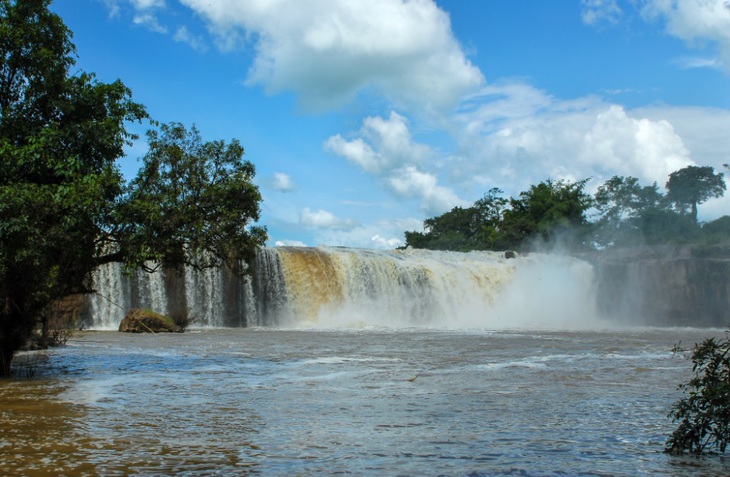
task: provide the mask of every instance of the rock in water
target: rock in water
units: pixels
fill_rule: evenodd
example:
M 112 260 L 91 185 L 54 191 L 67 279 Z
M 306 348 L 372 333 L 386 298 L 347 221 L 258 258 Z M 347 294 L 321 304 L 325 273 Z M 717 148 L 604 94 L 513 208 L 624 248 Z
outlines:
M 139 309 L 131 309 L 120 323 L 119 332 L 143 333 L 178 332 L 184 331 L 178 326 L 168 317 L 149 310 Z

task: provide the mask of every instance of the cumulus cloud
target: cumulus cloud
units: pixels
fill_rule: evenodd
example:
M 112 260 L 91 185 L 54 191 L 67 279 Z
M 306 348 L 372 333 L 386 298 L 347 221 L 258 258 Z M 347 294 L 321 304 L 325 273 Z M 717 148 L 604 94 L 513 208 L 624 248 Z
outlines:
M 433 154 L 429 147 L 414 142 L 411 137 L 406 118 L 392 111 L 389 118 L 375 117 L 367 117 L 363 122 L 363 126 L 358 133 L 359 137 L 350 141 L 345 140 L 341 135 L 332 136 L 326 141 L 324 146 L 326 150 L 346 158 L 350 162 L 357 165 L 367 172 L 374 174 L 382 174 L 388 172 L 405 164 L 419 164 L 425 161 Z
M 528 85 L 512 83 L 487 87 L 481 97 L 474 97 L 458 118 L 462 126 L 460 162 L 451 166 L 461 171 L 461 181 L 479 179 L 489 187 L 510 183 L 524 187 L 548 178 L 575 180 L 590 177 L 602 181 L 616 174 L 636 176 L 646 183 L 658 182 L 663 185 L 668 174 L 693 162 L 689 150 L 670 120 L 657 113 L 651 117 L 643 117 L 620 106 L 592 97 L 568 101 L 554 98 Z
M 642 12 L 646 18 L 664 20 L 669 33 L 691 44 L 696 44 L 708 41 L 715 42 L 718 46 L 721 61 L 726 71 L 730 73 L 730 4 L 725 0 L 684 0 L 680 1 L 664 0 L 645 0 Z
M 288 192 L 292 191 L 296 189 L 296 187 L 290 176 L 285 173 L 277 172 L 273 175 L 272 185 L 274 189 L 283 192 Z
M 446 211 L 457 205 L 466 205 L 466 202 L 461 200 L 453 191 L 445 187 L 438 185 L 438 180 L 436 175 L 420 171 L 415 167 L 411 165 L 407 165 L 394 171 L 386 180 L 389 187 L 398 195 L 404 197 L 418 197 L 421 201 L 421 207 L 426 211 L 432 213 L 441 213 Z
M 453 191 L 438 184 L 438 177 L 433 173 L 423 169 L 431 166 L 436 155 L 434 151 L 426 145 L 415 142 L 411 136 L 406 118 L 392 111 L 388 118 L 376 117 L 368 117 L 363 122 L 363 126 L 353 139 L 347 140 L 340 135 L 331 136 L 324 144 L 325 150 L 342 157 L 369 173 L 379 178 L 386 188 L 400 198 L 415 198 L 420 200 L 421 208 L 428 213 L 441 213 L 464 203 Z
M 616 23 L 623 12 L 618 5 L 616 0 L 581 0 L 581 17 L 583 22 L 588 25 L 594 25 L 603 22 Z
M 180 0 L 206 20 L 210 30 L 219 40 L 219 44 L 228 48 L 246 39 L 255 46 L 256 57 L 248 73 L 248 84 L 263 86 L 267 92 L 294 91 L 305 106 L 313 108 L 325 108 L 340 104 L 352 98 L 359 92 L 374 88 L 393 100 L 432 109 L 451 108 L 466 93 L 483 83 L 483 75 L 466 57 L 452 33 L 449 16 L 431 0 L 374 0 L 366 2 L 355 2 L 347 0 L 258 0 L 242 2 L 235 0 Z
M 302 226 L 314 228 L 340 230 L 351 230 L 357 227 L 358 223 L 351 219 L 339 218 L 330 212 L 320 209 L 316 211 L 313 211 L 308 208 L 304 208 L 300 213 L 299 221 Z

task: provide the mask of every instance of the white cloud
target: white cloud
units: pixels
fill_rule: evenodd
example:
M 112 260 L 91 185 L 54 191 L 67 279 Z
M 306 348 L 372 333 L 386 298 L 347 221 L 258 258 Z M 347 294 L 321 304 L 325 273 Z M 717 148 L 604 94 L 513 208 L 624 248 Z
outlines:
M 728 147 L 728 126 L 730 122 L 730 110 L 717 108 L 693 107 L 651 106 L 635 110 L 635 114 L 645 117 L 654 121 L 668 121 L 686 145 L 694 162 L 703 166 L 709 165 L 719 170 L 723 168 L 724 163 L 730 162 L 730 151 Z
M 699 57 L 682 57 L 674 60 L 674 63 L 682 69 L 692 69 L 701 68 L 718 69 L 722 69 L 723 65 L 721 61 L 717 58 Z
M 326 141 L 324 146 L 326 150 L 346 158 L 350 162 L 357 165 L 367 172 L 373 174 L 383 174 L 400 167 L 404 164 L 420 164 L 433 155 L 432 151 L 425 145 L 414 143 L 411 137 L 406 118 L 392 111 L 388 119 L 377 117 L 367 117 L 363 122 L 363 126 L 358 133 L 359 137 L 351 141 L 344 140 L 340 135 L 332 136 Z
M 583 22 L 588 25 L 594 25 L 603 22 L 616 23 L 623 12 L 618 5 L 616 0 L 581 0 L 581 17 Z
M 312 211 L 308 208 L 304 208 L 300 213 L 299 223 L 306 227 L 325 229 L 342 230 L 350 230 L 355 228 L 358 226 L 357 222 L 351 219 L 347 219 L 339 218 L 330 212 L 320 209 L 316 211 Z
M 366 2 L 343 0 L 253 0 L 244 2 L 233 0 L 180 0 L 208 21 L 211 32 L 219 38 L 222 46 L 229 47 L 245 39 L 252 41 L 256 49 L 256 57 L 248 75 L 248 84 L 263 86 L 270 93 L 293 90 L 306 107 L 325 108 L 340 104 L 352 98 L 359 92 L 374 88 L 395 102 L 416 105 L 427 110 L 449 108 L 456 104 L 463 95 L 483 83 L 483 75 L 466 57 L 452 33 L 449 16 L 431 0 L 374 0 Z
M 167 28 L 160 24 L 155 14 L 149 13 L 139 13 L 134 16 L 133 21 L 134 25 L 142 26 L 154 32 L 158 33 L 167 34 Z
M 296 247 L 305 247 L 308 245 L 303 242 L 295 240 L 279 240 L 275 242 L 275 246 L 278 247 L 285 247 L 289 246 Z
M 415 167 L 410 165 L 394 171 L 391 176 L 386 179 L 387 184 L 393 192 L 402 197 L 418 197 L 421 201 L 421 208 L 429 214 L 439 214 L 449 210 L 455 206 L 460 205 L 467 205 L 465 201 L 461 200 L 452 190 L 438 185 L 438 178 L 433 174 L 420 171 Z
M 273 175 L 272 185 L 274 189 L 283 192 L 288 192 L 292 191 L 296 189 L 296 187 L 290 176 L 285 173 L 277 172 Z
M 178 28 L 173 36 L 174 41 L 186 44 L 193 48 L 196 52 L 202 53 L 206 52 L 208 48 L 204 40 L 199 36 L 193 36 L 185 26 L 182 26 Z
M 730 4 L 725 0 L 645 0 L 642 12 L 648 19 L 661 19 L 666 21 L 666 28 L 669 33 L 692 44 L 699 44 L 708 41 L 717 43 L 719 49 L 720 59 L 726 70 L 730 73 Z
M 121 13 L 122 4 L 128 4 L 134 12 L 132 20 L 133 24 L 144 27 L 154 32 L 166 34 L 168 29 L 161 24 L 155 12 L 166 8 L 165 0 L 102 0 L 108 9 L 110 17 L 118 17 Z
M 437 174 L 423 169 L 432 167 L 436 154 L 429 146 L 412 141 L 406 118 L 392 111 L 389 118 L 369 117 L 363 121 L 363 126 L 355 138 L 349 141 L 338 135 L 330 137 L 324 144 L 325 150 L 342 157 L 380 179 L 386 188 L 400 198 L 415 198 L 419 200 L 422 209 L 428 213 L 441 213 L 464 203 L 451 189 L 438 185 Z
M 135 9 L 140 10 L 146 10 L 158 8 L 165 8 L 165 0 L 130 0 Z
M 325 244 L 333 246 L 344 246 L 383 249 L 393 249 L 405 244 L 404 231 L 409 230 L 422 230 L 422 220 L 413 218 L 405 219 L 398 219 L 380 220 L 372 223 L 364 224 L 349 230 L 318 229 L 315 234 L 315 244 Z
M 663 185 L 668 174 L 692 162 L 688 148 L 669 120 L 658 115 L 649 118 L 594 97 L 568 101 L 553 98 L 525 84 L 507 84 L 487 87 L 482 97 L 474 97 L 457 119 L 463 124 L 459 155 L 450 169 L 461 171 L 461 176 L 454 178 L 465 183 L 479 178 L 486 187 L 512 185 L 514 189 L 505 191 L 513 195 L 528 186 L 548 178 L 576 180 L 591 177 L 601 182 L 615 174 L 635 176 L 649 184 L 656 181 Z
M 371 239 L 371 244 L 372 248 L 381 249 L 393 249 L 400 246 L 404 244 L 403 239 L 393 237 L 391 238 L 382 237 L 378 234 L 375 234 Z
M 121 9 L 118 0 L 103 0 L 104 4 L 106 5 L 107 9 L 109 12 L 109 16 L 112 18 L 118 17 L 120 15 Z

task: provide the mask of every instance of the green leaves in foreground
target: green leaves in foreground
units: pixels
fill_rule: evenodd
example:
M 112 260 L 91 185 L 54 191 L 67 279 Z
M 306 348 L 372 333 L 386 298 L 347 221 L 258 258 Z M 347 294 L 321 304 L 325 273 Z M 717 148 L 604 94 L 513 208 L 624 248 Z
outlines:
M 727 337 L 723 339 L 710 338 L 699 344 L 695 344 L 692 350 L 693 378 L 687 383 L 679 386 L 686 396 L 675 403 L 669 415 L 676 422 L 680 423 L 666 443 L 665 452 L 672 454 L 714 452 L 724 453 L 730 440 L 730 342 Z

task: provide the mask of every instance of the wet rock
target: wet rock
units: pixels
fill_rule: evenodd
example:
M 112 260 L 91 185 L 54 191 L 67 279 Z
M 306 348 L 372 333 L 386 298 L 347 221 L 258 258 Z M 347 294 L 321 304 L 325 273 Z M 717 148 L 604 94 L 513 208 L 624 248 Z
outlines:
M 144 333 L 183 332 L 182 328 L 174 324 L 170 318 L 149 310 L 139 309 L 131 309 L 121 322 L 119 328 L 119 332 Z

